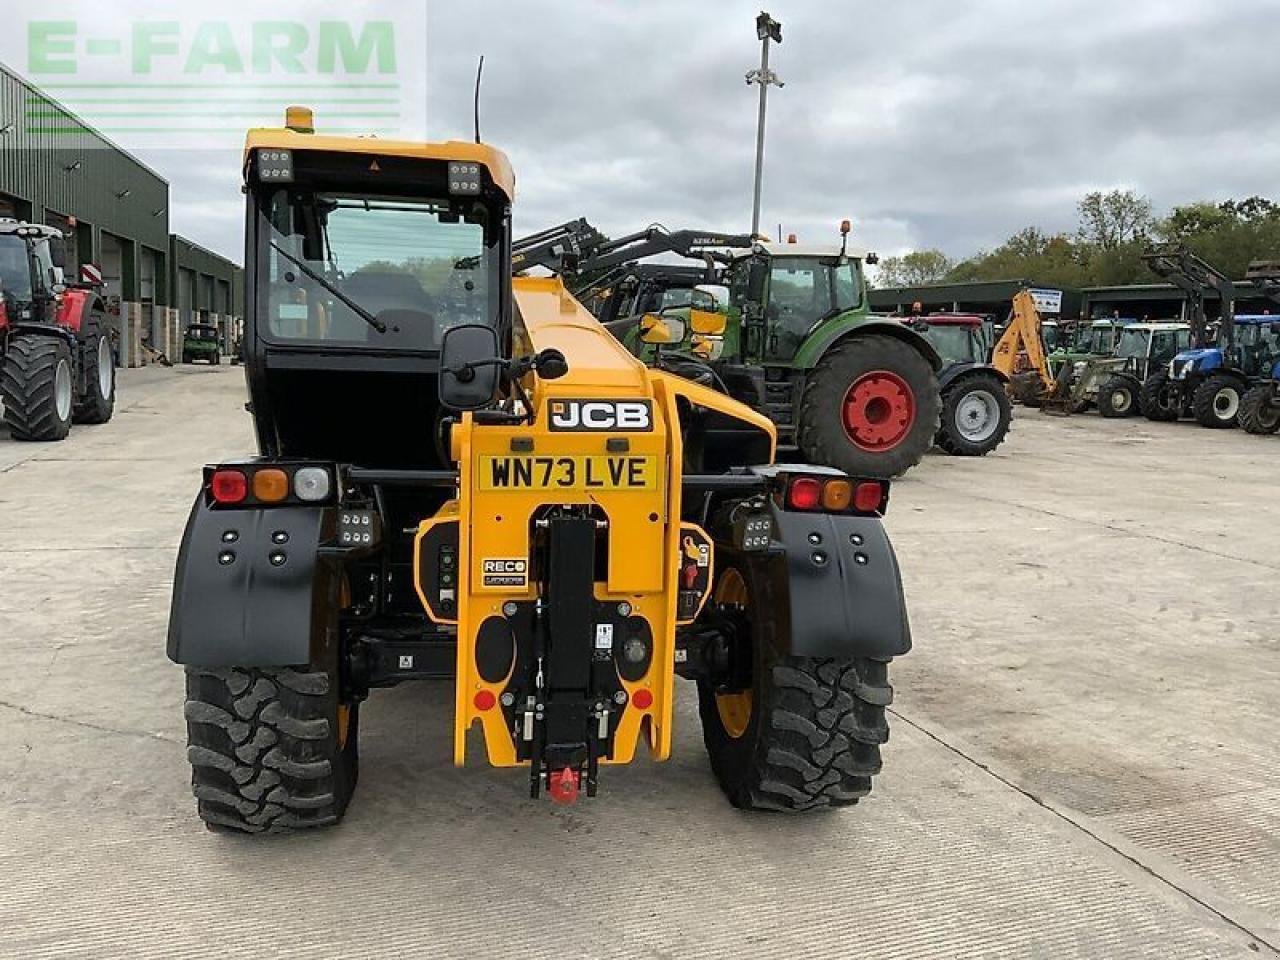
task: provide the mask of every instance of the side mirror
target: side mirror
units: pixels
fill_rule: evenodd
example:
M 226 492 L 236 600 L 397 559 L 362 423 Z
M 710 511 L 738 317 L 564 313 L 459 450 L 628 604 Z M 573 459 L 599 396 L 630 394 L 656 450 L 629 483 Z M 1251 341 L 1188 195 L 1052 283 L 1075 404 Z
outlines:
M 722 311 L 726 310 L 731 296 L 727 287 L 719 284 L 700 284 L 695 288 L 695 292 L 707 294 L 711 299 L 711 305 L 706 309 Z M 700 306 L 695 301 L 694 306 Z
M 48 238 L 48 247 L 51 261 L 53 266 L 61 270 L 65 270 L 66 264 L 66 242 L 63 237 L 58 236 Z
M 440 358 L 439 399 L 442 406 L 456 411 L 471 411 L 489 407 L 497 400 L 501 360 L 497 332 L 491 327 L 479 324 L 451 326 L 445 333 L 442 340 Z
M 640 320 L 640 338 L 643 343 L 662 345 L 679 343 L 683 341 L 685 336 L 685 326 L 683 321 L 676 317 L 653 314 L 645 314 Z

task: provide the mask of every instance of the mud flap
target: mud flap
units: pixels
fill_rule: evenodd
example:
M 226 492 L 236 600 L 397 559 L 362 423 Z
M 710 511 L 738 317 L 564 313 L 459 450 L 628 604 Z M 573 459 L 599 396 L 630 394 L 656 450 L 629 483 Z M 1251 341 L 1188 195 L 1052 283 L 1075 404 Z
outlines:
M 778 621 L 791 627 L 777 635 L 780 652 L 792 656 L 885 659 L 902 655 L 911 649 L 911 637 L 898 563 L 880 518 L 783 511 L 773 508 L 774 538 L 786 548 L 770 558 L 768 566 L 775 597 L 784 598 L 790 613 Z
M 318 554 L 329 508 L 297 507 L 266 509 L 211 509 L 201 494 L 192 510 L 179 552 L 175 574 L 166 653 L 173 662 L 195 666 L 284 666 L 310 663 L 313 639 L 327 636 L 326 623 L 313 624 L 313 617 L 337 610 L 339 576 L 333 563 Z

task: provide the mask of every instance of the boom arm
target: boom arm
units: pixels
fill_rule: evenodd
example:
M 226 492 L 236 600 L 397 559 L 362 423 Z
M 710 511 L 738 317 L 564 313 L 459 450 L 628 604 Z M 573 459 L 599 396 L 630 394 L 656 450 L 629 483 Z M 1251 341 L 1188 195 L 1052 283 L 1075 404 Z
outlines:
M 1207 316 L 1205 310 L 1205 297 L 1210 290 L 1217 291 L 1221 300 L 1221 322 L 1220 347 L 1229 352 L 1233 345 L 1233 326 L 1235 291 L 1234 284 L 1227 276 L 1180 244 L 1161 244 L 1150 248 L 1141 255 L 1152 271 L 1187 293 L 1189 318 L 1193 347 L 1203 347 L 1206 343 Z
M 539 264 L 556 273 L 576 272 L 578 262 L 606 242 L 606 238 L 584 218 L 579 218 L 516 240 L 512 245 L 512 272 L 518 272 Z
M 1021 290 L 1013 299 L 1009 325 L 994 348 L 992 364 L 1007 377 L 1012 378 L 1019 353 L 1024 352 L 1038 377 L 1046 395 L 1054 391 L 1056 383 L 1049 369 L 1041 335 L 1041 319 L 1029 291 Z
M 1273 302 L 1280 304 L 1280 261 L 1268 261 L 1258 260 L 1250 263 L 1246 273 L 1246 277 L 1262 295 Z
M 707 256 L 719 259 L 713 251 L 717 248 L 751 248 L 756 241 L 752 235 L 733 235 L 691 230 L 668 231 L 660 225 L 654 225 L 646 229 L 599 245 L 592 255 L 580 262 L 579 271 L 601 272 L 634 261 L 667 252 L 694 259 Z

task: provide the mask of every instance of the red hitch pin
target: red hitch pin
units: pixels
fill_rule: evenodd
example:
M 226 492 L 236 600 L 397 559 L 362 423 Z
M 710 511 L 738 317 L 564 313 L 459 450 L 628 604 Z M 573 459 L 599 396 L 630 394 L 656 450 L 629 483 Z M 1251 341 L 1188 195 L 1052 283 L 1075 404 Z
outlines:
M 551 801 L 559 805 L 570 805 L 576 803 L 580 789 L 580 779 L 577 773 L 570 767 L 565 767 L 557 771 L 550 772 L 548 790 Z

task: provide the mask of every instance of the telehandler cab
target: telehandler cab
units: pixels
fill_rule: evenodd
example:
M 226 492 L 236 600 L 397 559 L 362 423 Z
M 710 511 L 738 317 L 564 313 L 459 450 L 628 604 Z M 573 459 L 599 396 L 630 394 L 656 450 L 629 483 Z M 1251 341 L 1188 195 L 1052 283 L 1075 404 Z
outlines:
M 250 131 L 244 158 L 247 216 L 245 368 L 259 450 L 253 458 L 207 465 L 179 550 L 167 653 L 186 668 L 189 753 L 199 814 L 211 828 L 254 833 L 335 823 L 344 813 L 356 784 L 360 704 L 373 689 L 412 680 L 453 680 L 455 763 L 465 763 L 468 730 L 479 725 L 490 764 L 527 767 L 531 794 L 566 802 L 596 792 L 602 766 L 631 762 L 642 739 L 658 760 L 671 753 L 676 674 L 695 681 L 710 766 L 731 803 L 741 808 L 797 811 L 851 804 L 868 792 L 887 734 L 888 662 L 911 647 L 898 566 L 882 525 L 889 483 L 805 465 L 774 466 L 775 430 L 766 417 L 715 391 L 645 365 L 625 350 L 554 278 L 511 278 L 510 232 L 514 179 L 505 155 L 483 143 L 415 143 L 315 135 L 309 111 L 292 107 L 285 128 Z

